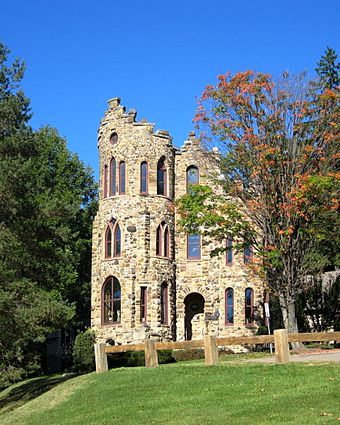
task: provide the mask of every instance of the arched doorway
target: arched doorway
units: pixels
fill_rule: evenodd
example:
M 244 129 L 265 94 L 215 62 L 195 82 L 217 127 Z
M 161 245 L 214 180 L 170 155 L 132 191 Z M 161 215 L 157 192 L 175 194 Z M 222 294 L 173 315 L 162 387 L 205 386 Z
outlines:
M 184 300 L 185 308 L 185 340 L 191 340 L 193 336 L 193 328 L 192 321 L 194 317 L 199 314 L 204 313 L 204 305 L 205 301 L 203 296 L 198 293 L 189 293 Z

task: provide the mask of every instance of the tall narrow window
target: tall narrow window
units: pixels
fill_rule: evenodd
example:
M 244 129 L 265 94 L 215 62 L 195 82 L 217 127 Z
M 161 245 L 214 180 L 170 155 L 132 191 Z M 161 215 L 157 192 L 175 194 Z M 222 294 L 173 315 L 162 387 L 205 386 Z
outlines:
M 156 255 L 158 256 L 169 257 L 169 249 L 170 251 L 169 245 L 170 241 L 169 230 L 168 225 L 163 221 L 158 227 L 156 233 Z
M 190 193 L 192 186 L 197 185 L 199 182 L 199 171 L 197 167 L 195 166 L 191 166 L 187 168 L 186 175 L 187 193 Z
M 165 257 L 169 257 L 169 230 L 168 226 L 165 225 L 164 231 L 163 248 L 163 256 Z
M 112 257 L 112 231 L 110 226 L 108 226 L 106 230 L 105 239 L 105 257 L 108 258 Z
M 226 264 L 230 266 L 233 262 L 233 241 L 231 237 L 227 238 L 226 247 Z
M 199 234 L 190 234 L 192 235 L 187 235 L 187 258 L 190 259 L 200 259 L 201 257 L 201 238 Z
M 146 163 L 145 161 L 141 163 L 140 172 L 140 193 L 143 194 L 147 194 L 148 192 L 148 168 L 147 161 Z
M 112 158 L 110 162 L 110 188 L 109 192 L 110 196 L 112 196 L 116 195 L 116 163 L 115 158 Z
M 226 289 L 225 298 L 225 324 L 228 325 L 233 325 L 234 323 L 234 292 L 232 288 L 228 288 Z
M 245 293 L 245 325 L 251 326 L 252 325 L 254 320 L 253 315 L 253 290 L 250 288 L 246 288 Z
M 253 259 L 253 249 L 251 245 L 248 245 L 244 247 L 244 263 L 252 263 Z
M 125 194 L 126 192 L 126 166 L 124 161 L 121 161 L 119 165 L 119 194 Z
M 116 257 L 117 257 L 121 255 L 121 232 L 120 228 L 118 224 L 117 223 L 115 227 L 114 238 L 114 249 L 113 256 Z
M 141 287 L 140 290 L 141 290 L 140 295 L 140 322 L 142 323 L 146 323 L 147 319 L 147 287 Z
M 116 221 L 115 219 L 112 219 L 108 225 L 106 230 L 105 237 L 105 258 L 119 257 L 121 254 L 121 230 L 119 225 Z
M 108 194 L 108 166 L 106 165 L 104 166 L 103 179 L 103 198 L 107 198 Z
M 102 297 L 102 318 L 103 324 L 119 323 L 121 319 L 121 289 L 120 284 L 117 278 L 113 277 L 109 277 L 104 284 L 103 288 Z
M 158 161 L 157 170 L 157 194 L 166 196 L 167 194 L 166 185 L 167 187 L 167 171 L 165 165 L 165 157 L 163 157 Z
M 168 305 L 169 301 L 168 296 L 168 284 L 166 283 L 162 283 L 161 288 L 161 324 L 166 325 L 170 324 L 169 323 L 168 312 Z

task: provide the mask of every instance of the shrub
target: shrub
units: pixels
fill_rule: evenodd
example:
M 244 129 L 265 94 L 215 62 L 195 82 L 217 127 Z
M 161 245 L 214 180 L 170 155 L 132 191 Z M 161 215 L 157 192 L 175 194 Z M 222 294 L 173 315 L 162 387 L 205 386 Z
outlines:
M 144 366 L 145 364 L 145 355 L 144 351 L 140 351 L 134 352 L 130 352 L 120 353 L 116 353 L 108 355 L 108 364 L 109 368 L 125 367 L 129 367 Z M 158 360 L 159 364 L 163 364 L 176 362 L 176 361 L 172 354 L 172 350 L 158 350 Z
M 95 336 L 94 332 L 90 329 L 78 334 L 75 340 L 73 348 L 73 362 L 75 370 L 81 372 L 92 372 L 95 368 L 95 361 L 94 350 Z
M 186 361 L 190 360 L 203 359 L 204 357 L 204 350 L 202 349 L 184 349 L 182 350 L 174 350 L 172 354 L 176 362 L 179 361 Z

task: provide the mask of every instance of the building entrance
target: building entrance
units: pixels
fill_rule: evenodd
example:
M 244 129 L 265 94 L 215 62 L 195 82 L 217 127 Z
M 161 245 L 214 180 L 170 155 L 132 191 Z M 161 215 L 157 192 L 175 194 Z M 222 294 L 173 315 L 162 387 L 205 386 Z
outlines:
M 198 293 L 189 293 L 184 300 L 185 308 L 185 340 L 190 340 L 194 337 L 199 335 L 194 335 L 200 332 L 200 328 L 204 321 L 199 319 L 203 318 L 201 316 L 204 312 L 204 305 L 205 301 L 203 296 Z

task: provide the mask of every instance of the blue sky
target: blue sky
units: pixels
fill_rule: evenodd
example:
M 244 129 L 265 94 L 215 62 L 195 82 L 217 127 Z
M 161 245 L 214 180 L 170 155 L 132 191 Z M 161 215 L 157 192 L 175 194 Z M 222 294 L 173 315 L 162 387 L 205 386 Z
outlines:
M 0 38 L 12 51 L 12 57 L 21 57 L 26 63 L 27 69 L 23 84 L 26 95 L 30 98 L 34 115 L 31 124 L 35 129 L 47 124 L 57 128 L 68 141 L 68 147 L 93 168 L 98 178 L 97 129 L 109 98 L 120 96 L 125 107 L 138 109 L 137 119 L 145 118 L 156 124 L 156 128 L 169 130 L 174 139 L 174 144 L 180 147 L 192 128 L 192 118 L 195 112 L 196 100 L 206 85 L 215 83 L 217 75 L 229 71 L 234 72 L 250 69 L 270 73 L 277 77 L 284 69 L 294 73 L 306 70 L 312 77 L 317 62 L 327 46 L 333 47 L 340 54 L 339 24 L 340 20 L 340 0 L 334 0 L 223 0 L 175 0 L 169 1 L 157 0 L 110 0 L 8 0 L 1 5 Z

